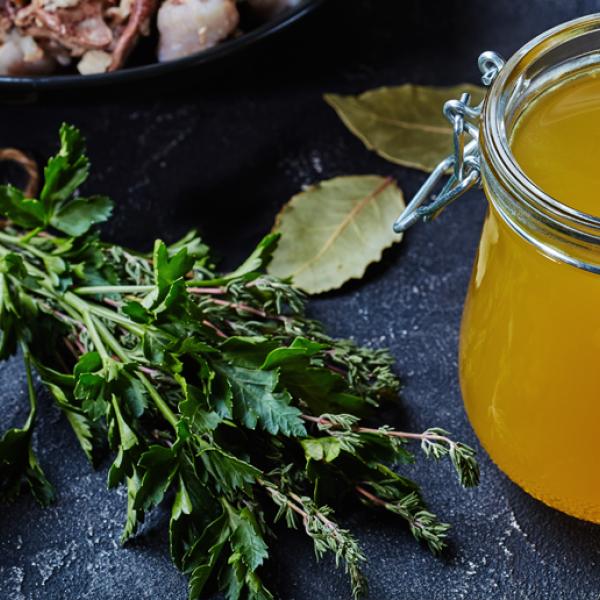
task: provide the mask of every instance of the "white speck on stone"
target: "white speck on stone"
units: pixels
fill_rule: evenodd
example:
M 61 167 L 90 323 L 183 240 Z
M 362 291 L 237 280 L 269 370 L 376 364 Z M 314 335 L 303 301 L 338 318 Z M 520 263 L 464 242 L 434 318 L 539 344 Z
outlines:
M 74 558 L 74 553 L 75 543 L 72 542 L 63 548 L 53 548 L 42 550 L 34 555 L 34 560 L 30 563 L 37 568 L 41 577 L 41 585 L 44 586 L 49 579 L 58 571 L 62 568 L 70 565 Z
M 313 168 L 315 172 L 320 174 L 323 172 L 323 168 L 321 159 L 319 155 L 315 152 L 314 151 L 311 155 L 311 161 Z
M 516 517 L 513 511 L 510 511 L 509 516 L 509 523 L 511 528 L 512 528 L 521 534 L 524 538 L 525 538 L 529 537 L 527 535 L 522 529 L 516 518 Z
M 15 566 L 7 568 L 0 568 L 0 594 L 2 597 L 9 598 L 12 600 L 27 600 L 22 590 L 22 586 L 24 581 L 24 572 L 22 568 Z
M 539 555 L 538 549 L 536 545 L 529 537 L 527 533 L 523 530 L 516 517 L 513 510 L 511 509 L 509 510 L 508 519 L 510 528 L 507 532 L 509 535 L 511 530 L 517 532 L 531 549 L 535 555 Z M 540 564 L 545 565 L 546 561 L 542 558 L 540 558 Z
M 477 565 L 471 561 L 467 562 L 468 567 L 465 573 L 468 577 L 475 575 L 477 572 Z

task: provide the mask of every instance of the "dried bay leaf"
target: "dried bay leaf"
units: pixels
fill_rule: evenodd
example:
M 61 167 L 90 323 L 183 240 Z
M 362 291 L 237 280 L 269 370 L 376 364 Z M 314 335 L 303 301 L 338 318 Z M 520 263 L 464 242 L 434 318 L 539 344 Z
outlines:
M 276 219 L 274 230 L 282 233 L 281 241 L 268 268 L 270 274 L 281 277 L 292 277 L 296 287 L 313 294 L 338 288 L 349 279 L 362 277 L 368 264 L 380 260 L 383 250 L 400 240 L 401 236 L 393 233 L 391 225 L 405 206 L 402 193 L 393 179 L 376 176 L 346 176 L 324 181 L 293 197 L 283 208 Z
M 450 87 L 432 87 L 407 84 L 399 86 L 374 89 L 357 96 L 325 95 L 325 99 L 351 131 L 370 149 L 374 150 L 382 157 L 395 163 L 429 172 L 446 156 L 452 152 L 452 129 L 442 112 L 444 103 L 448 100 L 460 97 L 463 92 L 470 92 L 472 99 L 470 105 L 474 106 L 482 100 L 485 94 L 485 89 L 471 84 L 462 84 Z

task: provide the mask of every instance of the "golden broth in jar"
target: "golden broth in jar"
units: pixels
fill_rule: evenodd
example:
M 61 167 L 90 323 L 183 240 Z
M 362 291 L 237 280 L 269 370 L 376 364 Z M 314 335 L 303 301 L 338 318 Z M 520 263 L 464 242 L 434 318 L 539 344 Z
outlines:
M 490 456 L 507 475 L 534 496 L 552 506 L 580 518 L 600 522 L 600 292 L 600 275 L 549 257 L 516 232 L 499 213 L 492 201 L 486 218 L 463 317 L 460 353 L 460 376 L 465 405 L 473 427 Z M 600 75 L 597 71 L 575 77 L 545 91 L 521 113 L 509 138 L 512 155 L 523 172 L 535 185 L 561 204 L 600 218 Z M 487 195 L 493 199 L 493 193 L 486 187 Z

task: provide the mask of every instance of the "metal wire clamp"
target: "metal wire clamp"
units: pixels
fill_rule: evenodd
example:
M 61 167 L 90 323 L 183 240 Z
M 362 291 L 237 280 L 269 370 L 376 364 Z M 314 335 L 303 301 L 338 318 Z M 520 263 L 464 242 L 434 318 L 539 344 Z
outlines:
M 443 113 L 453 127 L 453 140 L 454 152 L 439 163 L 394 223 L 393 228 L 396 233 L 403 233 L 420 219 L 428 221 L 434 218 L 449 204 L 480 183 L 480 159 L 478 139 L 479 131 L 479 123 L 483 102 L 474 107 L 470 106 L 470 94 L 464 92 L 458 100 L 454 99 L 445 103 Z M 489 51 L 481 54 L 477 63 L 482 74 L 482 83 L 488 87 L 492 84 L 505 62 L 497 53 Z M 433 196 L 435 190 L 449 169 L 452 169 L 451 176 L 438 194 Z M 431 196 L 432 200 L 428 205 L 423 205 Z M 466 141 L 467 135 L 471 141 Z

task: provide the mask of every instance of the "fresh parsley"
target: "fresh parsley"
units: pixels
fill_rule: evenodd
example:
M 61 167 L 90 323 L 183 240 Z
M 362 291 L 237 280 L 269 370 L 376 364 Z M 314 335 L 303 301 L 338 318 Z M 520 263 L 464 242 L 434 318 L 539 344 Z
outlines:
M 216 273 L 208 249 L 193 232 L 170 247 L 158 240 L 150 256 L 102 242 L 92 226 L 109 218 L 113 206 L 105 197 L 82 198 L 76 192 L 89 173 L 83 138 L 75 128 L 62 126 L 60 152 L 48 161 L 39 198 L 27 198 L 16 187 L 0 186 L 0 211 L 6 219 L 0 230 L 0 359 L 20 351 L 25 364 L 31 414 L 22 428 L 8 430 L 0 440 L 0 490 L 5 501 L 15 498 L 25 485 L 42 505 L 51 502 L 55 494 L 30 448 L 37 403 L 31 372 L 35 369 L 68 421 L 90 461 L 108 445 L 115 457 L 108 475 L 108 485 L 127 487 L 127 516 L 122 541 L 134 536 L 146 513 L 159 504 L 170 505 L 170 552 L 175 565 L 189 575 L 189 597 L 198 599 L 211 589 L 222 589 L 229 600 L 274 598 L 260 577 L 274 539 L 272 525 L 280 519 L 289 527 L 301 527 L 314 544 L 317 557 L 329 551 L 348 573 L 355 597 L 367 589 L 360 568 L 366 559 L 354 535 L 336 522 L 332 506 L 354 499 L 405 518 L 414 536 L 435 552 L 442 549 L 448 527 L 425 507 L 418 485 L 402 474 L 415 459 L 408 443 L 417 440 L 427 456 L 438 459 L 448 455 L 464 487 L 478 484 L 478 469 L 472 449 L 452 440 L 444 430 L 431 429 L 421 434 L 405 433 L 386 426 L 372 426 L 378 404 L 396 397 L 399 384 L 391 369 L 393 360 L 385 351 L 362 348 L 347 340 L 333 340 L 305 312 L 305 297 L 288 282 L 264 274 L 278 238 L 269 234 L 246 261 L 231 274 Z

